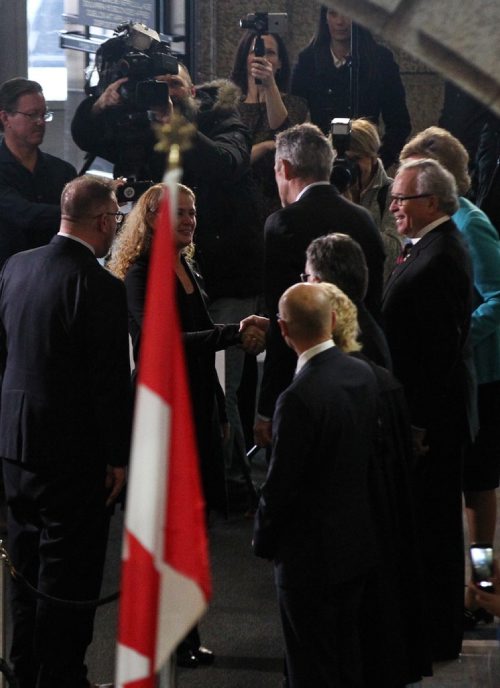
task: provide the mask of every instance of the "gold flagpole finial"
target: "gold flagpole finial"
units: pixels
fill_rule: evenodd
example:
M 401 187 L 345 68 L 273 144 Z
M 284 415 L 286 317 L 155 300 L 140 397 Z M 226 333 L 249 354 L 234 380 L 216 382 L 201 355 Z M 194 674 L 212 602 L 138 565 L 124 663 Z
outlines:
M 180 167 L 182 153 L 187 150 L 192 146 L 192 140 L 196 132 L 196 127 L 179 114 L 174 113 L 169 119 L 167 123 L 156 126 L 156 132 L 158 140 L 154 150 L 166 153 L 168 158 L 168 169 L 172 169 Z

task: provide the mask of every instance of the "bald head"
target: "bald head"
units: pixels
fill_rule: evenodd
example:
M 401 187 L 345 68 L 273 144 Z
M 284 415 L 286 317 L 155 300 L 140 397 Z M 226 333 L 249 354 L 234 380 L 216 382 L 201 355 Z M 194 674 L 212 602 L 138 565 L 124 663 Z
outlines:
M 332 311 L 330 299 L 321 285 L 312 283 L 300 283 L 294 285 L 285 291 L 279 302 L 280 326 L 282 334 L 289 345 L 299 353 L 324 341 L 331 339 L 332 325 Z

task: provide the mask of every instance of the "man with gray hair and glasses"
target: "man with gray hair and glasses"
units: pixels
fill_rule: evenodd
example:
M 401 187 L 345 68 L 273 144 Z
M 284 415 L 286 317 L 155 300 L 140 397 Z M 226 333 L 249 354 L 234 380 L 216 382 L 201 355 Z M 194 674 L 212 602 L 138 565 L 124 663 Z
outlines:
M 290 286 L 298 281 L 304 268 L 307 247 L 314 238 L 333 232 L 344 232 L 358 242 L 364 254 L 368 268 L 368 287 L 365 305 L 377 319 L 379 314 L 383 275 L 384 251 L 380 234 L 370 214 L 364 209 L 343 198 L 330 182 L 334 154 L 330 143 L 317 126 L 305 122 L 278 134 L 276 141 L 275 176 L 283 208 L 269 216 L 265 225 L 265 247 L 264 284 L 266 307 L 271 321 L 255 432 L 256 443 L 260 446 L 268 446 L 271 440 L 273 410 L 278 396 L 291 383 L 296 363 L 296 356 L 283 342 L 275 316 L 280 296 Z
M 434 661 L 458 658 L 462 643 L 464 560 L 462 524 L 461 477 L 463 449 L 470 436 L 471 414 L 470 379 L 466 371 L 470 353 L 467 343 L 472 307 L 472 284 L 470 258 L 459 232 L 450 217 L 458 207 L 456 186 L 453 176 L 433 159 L 409 161 L 400 167 L 393 184 L 390 210 L 395 216 L 398 232 L 408 240 L 406 254 L 395 268 L 386 285 L 382 305 L 386 335 L 392 357 L 394 374 L 403 385 L 409 405 L 416 462 L 415 485 L 418 536 L 423 559 L 424 587 L 428 596 L 429 633 Z
M 0 145 L 0 266 L 14 253 L 47 244 L 57 232 L 60 220 L 60 197 L 65 184 L 77 176 L 75 168 L 67 162 L 39 150 L 44 138 L 46 123 L 52 121 L 53 113 L 48 111 L 41 87 L 37 82 L 19 77 L 4 82 L 0 87 L 0 129 L 3 133 L 3 139 Z

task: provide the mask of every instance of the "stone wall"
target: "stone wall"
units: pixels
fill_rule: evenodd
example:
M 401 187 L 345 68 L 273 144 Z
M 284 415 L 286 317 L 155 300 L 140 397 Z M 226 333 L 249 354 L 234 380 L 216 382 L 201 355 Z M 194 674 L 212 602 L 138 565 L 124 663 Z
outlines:
M 261 11 L 288 12 L 288 34 L 285 38 L 292 64 L 295 62 L 297 54 L 309 41 L 315 30 L 320 6 L 312 0 L 261 0 L 257 2 L 246 2 L 242 0 L 199 0 L 197 4 L 196 31 L 197 64 L 195 71 L 195 81 L 199 83 L 217 77 L 228 77 L 237 45 L 241 34 L 238 21 L 249 12 Z M 389 42 L 384 41 L 393 51 L 400 66 L 402 76 L 406 89 L 408 107 L 410 111 L 414 133 L 437 122 L 442 104 L 443 92 L 443 80 L 426 66 L 400 49 L 394 49 Z

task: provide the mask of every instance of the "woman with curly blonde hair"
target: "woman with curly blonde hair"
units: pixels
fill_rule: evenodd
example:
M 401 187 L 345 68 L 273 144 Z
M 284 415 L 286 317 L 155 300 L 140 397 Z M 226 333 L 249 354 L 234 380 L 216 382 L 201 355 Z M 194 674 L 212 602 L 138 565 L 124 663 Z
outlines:
M 165 187 L 162 183 L 158 183 L 150 187 L 139 199 L 127 216 L 123 226 L 116 239 L 112 251 L 112 257 L 107 267 L 120 279 L 124 279 L 130 267 L 134 264 L 141 254 L 149 254 L 156 219 Z M 179 184 L 178 191 L 194 199 L 194 193 L 189 187 Z M 194 253 L 194 246 L 192 245 L 185 250 L 190 258 Z
M 357 339 L 360 331 L 357 318 L 357 309 L 354 304 L 343 291 L 333 284 L 322 281 L 321 286 L 328 296 L 331 303 L 332 309 L 336 315 L 336 321 L 332 333 L 335 344 L 345 353 L 350 353 L 361 350 L 361 346 Z

